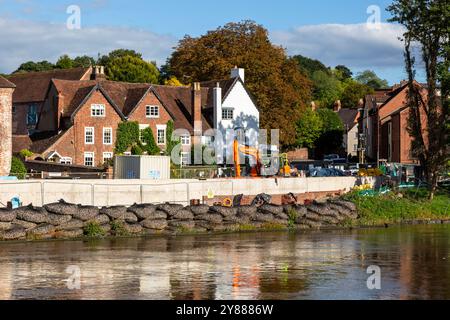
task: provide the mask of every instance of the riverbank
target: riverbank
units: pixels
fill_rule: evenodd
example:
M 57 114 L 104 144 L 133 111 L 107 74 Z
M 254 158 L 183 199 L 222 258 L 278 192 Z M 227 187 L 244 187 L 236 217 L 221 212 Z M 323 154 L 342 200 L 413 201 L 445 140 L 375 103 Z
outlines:
M 419 190 L 415 192 L 409 191 L 401 193 L 373 196 L 362 196 L 355 193 L 343 197 L 318 201 L 305 205 L 280 205 L 265 204 L 260 206 L 250 205 L 234 207 L 210 206 L 206 205 L 188 206 L 167 203 L 159 205 L 147 204 L 136 204 L 130 207 L 123 206 L 101 207 L 76 205 L 62 201 L 39 207 L 27 206 L 12 210 L 0 209 L 0 240 L 27 240 L 70 239 L 100 237 L 121 237 L 136 236 L 235 232 L 258 231 L 327 229 L 384 226 L 392 224 L 450 223 L 450 197 L 446 194 L 438 194 L 433 201 L 428 201 L 424 192 Z

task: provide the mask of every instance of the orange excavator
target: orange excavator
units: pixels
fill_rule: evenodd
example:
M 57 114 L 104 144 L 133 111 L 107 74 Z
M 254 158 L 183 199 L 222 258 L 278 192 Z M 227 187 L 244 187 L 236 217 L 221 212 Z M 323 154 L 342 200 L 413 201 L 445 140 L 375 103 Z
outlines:
M 241 178 L 241 174 L 240 159 L 239 152 L 253 157 L 256 161 L 256 165 L 251 167 L 250 176 L 253 177 L 261 177 L 261 171 L 262 161 L 259 149 L 247 146 L 241 145 L 239 144 L 238 140 L 234 140 L 233 151 L 233 159 L 234 161 L 236 178 Z

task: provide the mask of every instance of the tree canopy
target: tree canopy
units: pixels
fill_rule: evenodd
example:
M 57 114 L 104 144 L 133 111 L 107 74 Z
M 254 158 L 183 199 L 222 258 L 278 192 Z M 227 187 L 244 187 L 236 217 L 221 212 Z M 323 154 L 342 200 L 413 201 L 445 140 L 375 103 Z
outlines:
M 378 89 L 387 88 L 388 84 L 387 80 L 382 79 L 378 77 L 374 71 L 370 70 L 365 70 L 365 71 L 358 73 L 356 77 L 355 76 L 355 80 L 362 84 L 366 85 L 374 89 Z
M 271 43 L 266 29 L 252 21 L 244 21 L 237 23 L 230 23 L 197 38 L 186 36 L 182 39 L 169 59 L 165 68 L 170 76 L 175 76 L 184 83 L 217 79 L 228 78 L 233 67 L 238 66 L 246 69 L 246 85 L 255 98 L 257 104 L 261 111 L 260 118 L 262 129 L 280 129 L 280 142 L 284 147 L 296 144 L 295 123 L 300 117 L 301 112 L 310 100 L 310 81 L 301 73 L 295 60 L 287 57 L 285 50 Z
M 109 60 L 105 67 L 106 71 L 105 72 L 109 80 L 116 81 L 120 81 L 136 83 L 151 83 L 156 84 L 159 80 L 159 72 L 156 66 L 152 63 L 147 62 L 138 57 L 126 55 Z

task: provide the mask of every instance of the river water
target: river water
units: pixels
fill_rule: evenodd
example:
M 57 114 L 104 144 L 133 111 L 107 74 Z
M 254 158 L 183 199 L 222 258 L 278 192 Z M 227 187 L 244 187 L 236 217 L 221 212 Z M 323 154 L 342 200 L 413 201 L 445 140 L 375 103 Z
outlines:
M 21 242 L 0 244 L 0 299 L 450 299 L 450 225 L 428 225 L 375 229 L 289 233 L 281 232 L 191 236 L 159 238 L 110 239 L 85 241 Z M 366 272 L 369 266 L 379 266 L 380 289 L 368 289 L 367 280 L 371 275 Z

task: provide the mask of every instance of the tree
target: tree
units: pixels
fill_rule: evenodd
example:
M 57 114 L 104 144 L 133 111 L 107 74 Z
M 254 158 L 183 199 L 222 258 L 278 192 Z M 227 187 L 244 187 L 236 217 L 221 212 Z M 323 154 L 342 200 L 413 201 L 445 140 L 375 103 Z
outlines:
M 119 154 L 123 154 L 125 152 L 139 141 L 140 132 L 139 129 L 139 122 L 131 122 L 125 121 L 127 122 L 122 122 L 118 124 L 116 142 L 115 153 Z
M 111 60 L 113 60 L 117 58 L 121 58 L 127 56 L 131 56 L 142 60 L 142 54 L 135 51 L 136 50 L 124 49 L 119 49 L 111 51 L 108 55 L 103 55 L 102 57 L 98 59 L 98 64 L 101 65 L 105 66 L 109 64 Z
M 9 175 L 14 176 L 15 176 L 19 179 L 25 179 L 25 178 L 27 171 L 25 164 L 24 164 L 20 158 L 14 156 L 12 157 L 11 166 L 11 171 L 10 169 L 11 174 Z
M 151 83 L 155 84 L 158 83 L 159 76 L 159 72 L 155 65 L 151 63 L 145 61 L 138 57 L 125 55 L 125 56 L 120 57 L 110 60 L 106 66 L 106 74 L 109 80 L 116 81 L 121 81 L 135 83 Z
M 169 59 L 165 71 L 171 76 L 175 76 L 184 83 L 217 79 L 229 78 L 230 71 L 235 65 L 246 69 L 246 85 L 256 102 L 261 112 L 260 117 L 261 128 L 268 129 L 280 129 L 280 142 L 285 148 L 295 144 L 295 123 L 310 100 L 310 81 L 300 72 L 296 60 L 288 58 L 284 49 L 271 43 L 266 29 L 252 21 L 245 21 L 238 23 L 230 23 L 197 38 L 186 36 L 182 39 Z
M 317 71 L 313 73 L 312 77 L 313 85 L 314 83 L 313 96 L 314 100 L 318 102 L 321 107 L 331 107 L 335 102 L 341 98 L 343 91 L 342 83 L 332 74 L 321 71 Z
M 38 62 L 29 61 L 22 64 L 21 64 L 17 70 L 12 73 L 34 72 L 47 71 L 55 69 L 55 65 L 45 60 L 44 61 Z
M 143 130 L 141 134 L 142 136 L 142 141 L 146 144 L 142 144 L 140 143 L 142 142 L 138 141 L 137 142 L 145 152 L 149 155 L 156 155 L 160 154 L 160 149 L 157 145 L 155 141 L 152 129 L 148 127 Z
M 335 71 L 336 69 L 339 73 L 339 77 L 342 81 L 343 80 L 351 79 L 353 75 L 352 71 L 347 67 L 343 65 L 339 65 L 335 67 Z
M 323 108 L 317 109 L 317 113 L 322 123 L 322 128 L 320 136 L 316 142 L 316 156 L 322 156 L 326 154 L 336 153 L 340 153 L 343 144 L 343 140 L 344 126 L 338 114 L 333 111 L 329 109 Z
M 85 55 L 83 56 L 78 56 L 73 59 L 73 67 L 81 67 L 85 68 L 96 65 L 96 63 L 95 59 L 89 56 Z
M 408 92 L 406 105 L 409 109 L 408 130 L 413 139 L 412 146 L 412 152 L 419 160 L 429 187 L 430 199 L 433 199 L 437 186 L 439 171 L 443 169 L 449 158 L 448 150 L 449 122 L 450 76 L 449 72 L 450 62 L 450 36 L 448 20 L 450 22 L 450 6 L 448 0 L 394 0 L 393 4 L 387 8 L 393 17 L 391 21 L 396 22 L 404 26 L 406 30 L 403 35 L 403 40 L 405 47 L 405 65 L 408 76 Z M 426 90 L 415 81 L 416 65 L 412 46 L 418 45 L 421 52 L 420 58 L 426 72 Z M 441 86 L 441 94 L 436 94 L 439 82 Z
M 353 80 L 348 80 L 344 83 L 344 87 L 342 95 L 341 100 L 342 107 L 347 108 L 358 108 L 359 103 L 361 99 L 362 99 L 367 95 L 373 93 L 373 89 L 366 85 L 360 83 Z
M 327 74 L 331 75 L 330 69 L 326 67 L 323 63 L 318 60 L 311 59 L 307 57 L 305 57 L 301 55 L 297 55 L 292 57 L 298 64 L 301 71 L 310 78 L 312 78 L 312 75 L 317 71 L 321 71 Z
M 67 55 L 64 55 L 60 57 L 56 63 L 56 68 L 63 69 L 69 69 L 74 67 L 74 63 L 72 59 Z
M 303 112 L 301 117 L 296 123 L 296 145 L 299 147 L 314 148 L 317 140 L 321 135 L 323 128 L 323 123 L 319 115 L 314 111 L 308 108 Z
M 174 76 L 173 76 L 168 79 L 164 80 L 164 85 L 173 86 L 183 86 L 183 84 Z
M 368 86 L 374 89 L 376 89 L 387 88 L 389 85 L 387 81 L 378 77 L 374 71 L 368 70 L 364 70 L 366 71 L 361 72 L 356 76 L 355 80 L 360 83 Z
M 174 130 L 174 124 L 172 120 L 170 120 L 167 122 L 166 131 L 166 144 L 165 153 L 167 156 L 171 156 L 172 151 L 175 147 L 181 143 L 180 137 L 172 139 L 172 137 Z

